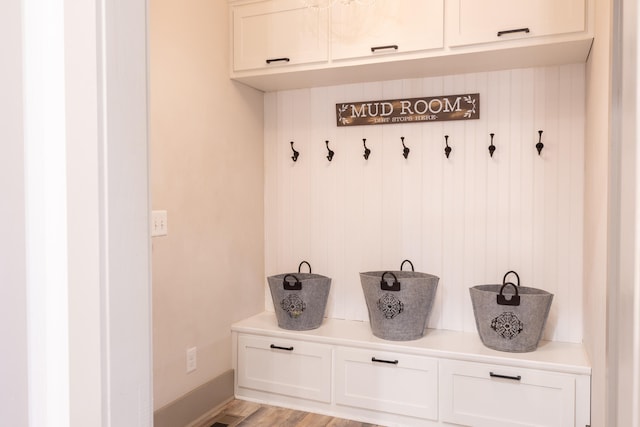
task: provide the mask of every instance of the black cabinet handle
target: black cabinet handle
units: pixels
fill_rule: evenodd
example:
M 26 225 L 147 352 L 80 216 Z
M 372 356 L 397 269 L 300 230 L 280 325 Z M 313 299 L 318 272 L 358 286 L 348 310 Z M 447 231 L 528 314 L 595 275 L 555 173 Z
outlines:
M 378 50 L 382 50 L 391 49 L 398 50 L 398 45 L 384 45 L 386 46 L 381 46 L 371 47 L 371 52 L 374 52 Z
M 278 58 L 266 59 L 266 63 L 269 64 L 273 63 L 274 62 L 289 62 L 290 60 L 290 58 L 286 57 L 281 57 L 283 58 Z
M 498 38 L 499 37 L 503 35 L 522 32 L 527 33 L 531 32 L 529 28 L 520 28 L 518 29 L 507 30 L 499 31 L 497 33 Z
M 371 361 L 374 362 L 392 364 L 396 365 L 398 364 L 398 360 L 391 360 L 377 359 L 376 357 L 372 357 Z
M 490 377 L 497 378 L 513 380 L 518 381 L 522 380 L 520 375 L 516 376 L 512 376 L 497 374 L 493 372 L 490 372 Z
M 285 347 L 277 346 L 273 344 L 271 344 L 270 347 L 271 349 L 275 349 L 289 351 L 293 351 L 294 349 L 294 347 L 293 346 L 289 347 Z

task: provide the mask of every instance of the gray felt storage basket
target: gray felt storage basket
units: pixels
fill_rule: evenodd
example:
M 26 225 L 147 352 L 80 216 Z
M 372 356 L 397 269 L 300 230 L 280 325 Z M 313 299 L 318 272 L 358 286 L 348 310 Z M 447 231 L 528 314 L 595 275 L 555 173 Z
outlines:
M 360 273 L 361 283 L 367 305 L 371 329 L 374 335 L 383 339 L 397 341 L 413 340 L 421 338 L 424 334 L 436 294 L 439 278 L 433 275 L 414 271 L 413 264 L 408 260 L 404 260 L 399 271 L 376 271 Z M 401 271 L 405 262 L 409 262 L 412 271 Z
M 502 285 L 480 285 L 469 288 L 478 332 L 484 345 L 492 349 L 509 352 L 528 352 L 536 350 L 544 329 L 553 298 L 553 294 L 543 290 L 529 287 L 521 287 L 519 276 L 514 271 L 510 271 L 505 274 Z M 514 274 L 517 279 L 517 285 L 507 281 L 508 274 Z
M 267 278 L 269 285 L 279 328 L 291 330 L 308 330 L 320 327 L 323 320 L 331 283 L 331 279 L 321 275 L 311 273 L 311 267 L 308 262 L 302 261 L 299 266 L 298 273 L 279 274 Z M 300 273 L 301 267 L 306 263 L 309 267 L 309 273 Z

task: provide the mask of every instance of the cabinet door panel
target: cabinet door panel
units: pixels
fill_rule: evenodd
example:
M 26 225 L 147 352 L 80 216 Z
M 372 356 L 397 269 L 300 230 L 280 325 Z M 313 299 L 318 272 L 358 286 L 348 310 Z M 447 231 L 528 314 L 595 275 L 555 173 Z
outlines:
M 372 57 L 396 52 L 400 53 L 443 48 L 443 0 L 377 0 L 371 4 L 367 3 L 360 5 L 355 2 L 348 4 L 338 2 L 331 8 L 332 48 L 331 59 L 340 59 L 366 57 Z
M 448 3 L 447 18 L 447 39 L 450 46 L 464 45 L 522 38 L 570 33 L 584 31 L 586 27 L 586 11 L 585 0 L 453 0 Z
M 328 15 L 326 10 L 316 10 L 306 7 L 301 0 L 281 0 L 244 4 L 233 7 L 233 39 L 234 69 L 235 71 L 328 61 Z
M 437 361 L 429 358 L 369 350 L 337 348 L 335 359 L 335 399 L 337 404 L 346 405 L 428 419 L 437 419 Z
M 331 364 L 332 348 L 328 346 L 292 340 L 286 340 L 271 338 L 240 335 L 238 339 L 238 386 L 252 389 L 325 402 L 330 402 L 331 388 Z
M 575 426 L 575 397 L 576 381 L 574 375 L 546 372 L 521 368 L 504 367 L 477 363 L 441 360 L 439 365 L 440 383 L 440 415 L 442 421 L 478 427 L 532 427 L 536 426 L 555 427 Z

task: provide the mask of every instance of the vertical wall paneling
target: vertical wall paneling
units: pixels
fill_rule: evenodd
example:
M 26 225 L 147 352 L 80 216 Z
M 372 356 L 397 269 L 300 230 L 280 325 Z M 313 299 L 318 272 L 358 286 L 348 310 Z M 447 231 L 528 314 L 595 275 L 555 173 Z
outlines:
M 381 233 L 382 241 L 382 259 L 378 269 L 389 270 L 399 268 L 400 256 L 400 242 L 402 227 L 403 202 L 406 190 L 403 184 L 403 175 L 410 168 L 415 156 L 416 142 L 404 135 L 406 128 L 405 124 L 391 126 L 381 126 L 383 147 L 382 154 L 382 183 L 380 190 L 383 196 L 381 203 L 382 223 L 381 229 L 371 231 Z M 382 93 L 379 99 L 398 99 L 401 95 L 402 81 L 389 81 L 382 83 Z M 403 156 L 401 137 L 405 136 L 405 144 L 414 148 L 406 160 Z
M 464 279 L 462 268 L 457 267 L 464 264 L 464 207 L 465 198 L 464 175 L 457 172 L 464 170 L 465 160 L 468 155 L 464 138 L 463 126 L 456 122 L 449 122 L 446 126 L 450 131 L 460 142 L 460 147 L 455 158 L 449 162 L 445 162 L 442 179 L 442 203 L 443 211 L 441 220 L 443 225 L 442 242 L 443 263 L 442 268 L 440 290 L 443 296 L 443 320 L 442 327 L 446 329 L 461 330 L 463 325 L 464 313 L 462 309 L 462 304 L 464 287 L 463 283 Z M 463 89 L 459 86 L 463 81 L 464 76 L 453 76 L 443 78 L 443 94 L 454 94 Z
M 301 141 L 301 147 L 306 154 L 301 163 L 295 165 L 299 167 L 291 168 L 292 191 L 289 195 L 287 206 L 290 210 L 294 220 L 290 223 L 292 235 L 292 250 L 294 261 L 292 268 L 297 267 L 302 259 L 308 259 L 312 244 L 310 237 L 310 231 L 313 225 L 307 221 L 298 221 L 297 218 L 312 218 L 312 174 L 314 168 L 317 164 L 316 157 L 324 155 L 325 146 L 324 141 L 312 139 L 311 115 L 309 114 L 311 102 L 309 90 L 299 90 L 293 92 L 292 128 L 295 139 Z
M 585 132 L 585 126 L 584 122 L 586 114 L 585 109 L 586 102 L 585 95 L 585 73 L 584 68 L 575 64 L 571 69 L 570 79 L 571 83 L 571 100 L 576 107 L 571 109 L 570 120 L 572 132 L 570 144 L 571 162 L 567 166 L 571 172 L 570 176 L 571 182 L 570 203 L 571 219 L 568 225 L 570 232 L 566 240 L 572 244 L 568 250 L 568 266 L 567 279 L 570 286 L 568 303 L 571 309 L 569 332 L 571 334 L 569 341 L 581 342 L 582 338 L 583 322 L 582 324 L 583 291 L 583 251 L 574 249 L 583 247 L 584 191 L 576 191 L 572 189 L 583 188 L 585 166 L 584 150 Z
M 503 138 L 498 132 L 498 127 L 500 118 L 499 103 L 499 93 L 500 73 L 490 73 L 488 76 L 486 97 L 481 94 L 481 100 L 485 98 L 484 120 L 487 128 L 479 136 L 478 144 L 482 147 L 479 161 L 483 163 L 486 170 L 485 190 L 486 194 L 486 222 L 484 226 L 486 233 L 485 263 L 487 278 L 498 278 L 501 270 L 498 266 L 499 254 L 499 243 L 495 232 L 501 222 L 498 216 L 500 212 L 499 185 L 498 169 L 495 164 L 504 148 L 501 143 Z M 494 153 L 495 159 L 491 158 L 488 151 L 491 133 L 495 133 L 494 144 L 498 147 Z M 481 118 L 483 113 L 481 109 Z
M 423 160 L 426 147 L 434 144 L 435 140 L 427 139 L 423 132 L 424 128 L 420 126 L 403 125 L 402 131 L 406 144 L 411 145 L 409 157 L 406 162 L 406 167 L 402 167 L 401 198 L 402 215 L 399 225 L 401 227 L 400 236 L 399 258 L 391 263 L 392 267 L 394 262 L 399 265 L 403 259 L 410 259 L 418 269 L 425 268 L 422 259 L 422 238 L 417 239 L 413 236 L 423 236 L 421 209 L 421 199 L 423 180 Z M 402 82 L 402 86 L 399 97 L 410 97 L 415 93 L 422 93 L 421 80 L 407 80 Z
M 520 206 L 520 216 L 519 220 L 520 226 L 517 240 L 512 240 L 513 245 L 519 246 L 519 264 L 512 266 L 518 271 L 522 278 L 528 280 L 529 285 L 536 286 L 532 281 L 536 267 L 533 262 L 532 252 L 522 248 L 534 248 L 534 226 L 536 217 L 533 194 L 534 184 L 534 164 L 540 164 L 542 160 L 535 149 L 537 130 L 544 130 L 541 124 L 536 122 L 535 107 L 535 100 L 536 88 L 534 84 L 534 69 L 529 69 L 521 70 L 521 80 L 517 83 L 521 88 L 519 106 L 513 106 L 518 109 L 521 118 L 520 123 L 520 185 L 513 190 L 519 192 Z M 528 285 L 524 281 L 522 285 Z M 546 157 L 546 152 L 542 152 Z
M 498 116 L 494 127 L 496 135 L 495 142 L 499 147 L 492 158 L 490 167 L 494 169 L 496 181 L 492 190 L 497 193 L 496 214 L 497 222 L 491 232 L 495 237 L 497 246 L 495 255 L 497 270 L 494 274 L 499 277 L 504 272 L 512 268 L 512 252 L 509 246 L 509 237 L 512 233 L 510 205 L 512 183 L 511 176 L 512 166 L 511 157 L 512 147 L 515 143 L 510 140 L 510 134 L 509 130 L 512 122 L 517 122 L 518 118 L 514 116 L 511 104 L 511 82 L 513 71 L 502 71 L 497 73 L 498 77 L 498 93 L 494 99 L 498 104 L 497 108 Z
M 278 104 L 276 92 L 264 94 L 264 121 L 265 125 L 264 138 L 264 168 L 265 172 L 264 181 L 265 207 L 264 211 L 265 257 L 265 272 L 266 276 L 276 274 L 278 263 L 278 244 L 280 240 L 277 203 L 277 194 L 278 186 L 277 171 L 281 169 L 279 161 L 279 145 L 290 143 L 282 139 L 275 130 L 278 116 L 276 109 Z M 267 309 L 273 310 L 271 296 L 265 279 L 265 305 Z
M 509 267 L 522 273 L 522 247 L 521 243 L 522 226 L 521 197 L 522 173 L 516 173 L 522 170 L 522 151 L 528 147 L 531 152 L 531 145 L 524 144 L 523 131 L 527 124 L 522 114 L 522 94 L 523 90 L 521 70 L 515 70 L 511 73 L 508 92 L 510 99 L 510 119 L 507 124 L 508 132 L 508 138 L 509 156 L 507 160 L 509 164 L 509 228 L 508 242 L 509 254 L 508 259 Z
M 562 198 L 563 194 L 569 195 L 571 182 L 571 126 L 560 126 L 559 121 L 570 122 L 571 112 L 569 108 L 563 108 L 564 100 L 572 99 L 571 94 L 572 84 L 565 84 L 557 88 L 555 103 L 556 121 L 553 126 L 556 130 L 558 141 L 557 149 L 559 161 L 555 166 L 557 191 L 557 199 L 556 212 L 558 224 L 566 224 L 566 227 L 556 228 L 557 248 L 558 255 L 555 264 L 557 286 L 555 290 L 556 297 L 562 306 L 568 307 L 564 312 L 558 314 L 559 320 L 556 334 L 561 336 L 570 335 L 572 305 L 570 301 L 570 274 L 569 270 L 570 258 L 570 237 L 571 197 Z M 571 74 L 571 67 L 566 67 L 558 70 L 559 75 L 556 81 L 570 82 Z M 562 287 L 561 283 L 568 284 Z M 557 262 L 558 259 L 565 262 Z
M 332 278 L 333 272 L 328 270 L 329 266 L 335 264 L 329 262 L 329 241 L 336 220 L 330 216 L 334 209 L 328 205 L 334 201 L 332 195 L 335 184 L 336 175 L 333 170 L 336 166 L 326 161 L 316 161 L 311 164 L 312 171 L 310 188 L 308 188 L 311 205 L 309 220 L 307 224 L 309 228 L 309 251 L 307 259 L 316 274 L 322 274 Z M 317 149 L 308 155 L 326 157 L 326 146 L 322 146 L 324 140 L 329 140 L 332 148 L 340 154 L 340 149 L 335 147 L 335 139 L 324 131 L 327 118 L 323 108 L 329 101 L 326 88 L 311 89 L 310 96 L 310 103 L 308 107 L 311 121 L 309 138 Z M 328 304 L 333 310 L 342 310 L 342 307 L 336 307 L 334 295 L 332 292 Z M 338 163 L 338 156 L 334 160 Z
M 281 241 L 276 245 L 277 261 L 275 273 L 280 269 L 284 272 L 289 272 L 294 261 L 291 251 L 292 241 L 291 227 L 293 218 L 291 206 L 287 206 L 292 189 L 292 171 L 299 164 L 303 164 L 305 158 L 309 155 L 303 146 L 303 141 L 297 139 L 293 133 L 291 120 L 292 100 L 292 92 L 279 92 L 277 96 L 277 115 L 276 119 L 278 132 L 276 140 L 277 158 L 277 186 L 276 197 L 274 206 L 277 210 L 277 238 Z M 296 163 L 290 160 L 291 151 L 286 145 L 288 141 L 293 141 L 296 148 L 301 154 Z M 272 208 L 268 201 L 265 210 Z M 269 165 L 265 165 L 265 169 L 269 169 Z M 287 260 L 287 265 L 282 263 Z
M 478 267 L 482 265 L 475 261 L 477 250 L 477 243 L 481 238 L 482 224 L 478 222 L 478 217 L 474 215 L 464 215 L 464 253 L 463 258 L 469 267 L 463 271 L 464 277 L 460 284 L 460 299 L 462 303 L 463 323 L 463 330 L 473 330 L 475 323 L 470 299 L 468 295 L 468 287 L 464 285 L 471 282 L 477 277 L 481 277 L 482 272 L 478 272 Z M 460 139 L 465 141 L 464 149 L 465 157 L 464 170 L 472 170 L 480 165 L 476 156 L 478 149 L 477 135 L 483 133 L 479 121 L 473 121 L 461 126 L 464 136 Z M 465 212 L 479 212 L 479 205 L 484 197 L 477 197 L 483 193 L 481 189 L 483 184 L 475 174 L 464 174 L 464 180 Z M 478 91 L 478 82 L 481 75 L 477 74 L 471 74 L 466 76 L 463 90 L 466 93 Z M 482 176 L 481 168 L 477 172 Z
M 345 188 L 352 188 L 352 194 L 346 198 L 346 203 L 351 205 L 351 209 L 345 208 L 344 213 L 351 221 L 345 228 L 344 233 L 349 243 L 345 258 L 346 262 L 343 279 L 349 286 L 349 299 L 346 303 L 349 307 L 347 314 L 360 321 L 367 318 L 366 306 L 362 293 L 358 273 L 378 268 L 381 264 L 383 247 L 382 238 L 382 185 L 383 175 L 378 172 L 382 169 L 383 159 L 382 129 L 378 128 L 366 130 L 359 126 L 347 129 L 341 129 L 348 139 L 350 150 L 344 155 L 348 156 L 346 174 Z M 379 84 L 357 85 L 349 86 L 350 90 L 343 92 L 337 91 L 334 104 L 359 100 L 366 96 L 373 96 L 372 100 L 382 97 L 382 89 Z M 366 138 L 371 152 L 369 159 L 364 160 L 362 138 Z M 335 128 L 335 112 L 331 104 L 328 112 L 333 118 L 332 124 Z
M 556 141 L 549 153 L 555 161 L 548 161 L 548 157 L 544 159 L 544 195 L 545 199 L 544 222 L 545 249 L 543 257 L 543 280 L 536 283 L 537 287 L 545 284 L 554 295 L 557 303 L 553 305 L 549 315 L 549 327 L 546 332 L 555 330 L 554 336 L 562 332 L 564 322 L 559 322 L 563 316 L 569 312 L 568 307 L 560 312 L 557 306 L 565 303 L 562 293 L 558 292 L 558 251 L 559 233 L 561 229 L 557 224 L 560 219 L 559 204 L 559 172 L 557 167 L 561 164 L 568 165 L 568 159 L 562 159 L 562 155 L 558 119 L 559 110 L 558 105 L 560 85 L 558 80 L 560 76 L 558 68 L 550 68 L 545 70 L 545 80 L 548 91 L 546 95 L 545 112 L 545 127 Z
M 422 226 L 425 231 L 422 241 L 422 248 L 424 263 L 417 267 L 419 271 L 429 272 L 439 277 L 438 290 L 429 322 L 430 327 L 442 328 L 444 319 L 443 309 L 448 283 L 443 277 L 443 237 L 448 231 L 443 223 L 444 213 L 443 199 L 445 191 L 443 178 L 445 174 L 445 170 L 450 171 L 458 158 L 462 148 L 462 136 L 453 133 L 453 129 L 448 127 L 443 123 L 432 123 L 431 126 L 421 126 L 428 137 L 424 139 L 423 174 L 422 185 L 423 189 L 422 210 Z M 442 78 L 428 78 L 423 81 L 422 93 L 443 93 Z M 453 149 L 448 159 L 443 155 L 442 140 L 447 133 Z
M 361 271 L 398 269 L 403 259 L 411 259 L 418 270 L 441 277 L 429 327 L 474 332 L 475 326 L 468 288 L 477 284 L 500 283 L 505 272 L 512 269 L 520 274 L 522 285 L 543 288 L 556 295 L 544 337 L 552 340 L 580 342 L 582 338 L 582 243 L 584 131 L 584 65 L 575 65 L 357 84 L 270 93 L 265 95 L 265 237 L 267 274 L 290 272 L 303 259 L 309 259 L 316 273 L 328 275 L 334 280 L 326 312 L 329 317 L 367 321 L 367 311 L 358 276 Z M 336 127 L 334 107 L 336 103 L 480 92 L 480 120 L 366 126 Z M 535 147 L 539 130 L 543 130 L 544 149 L 539 157 Z M 291 161 L 290 139 L 301 153 L 298 162 Z M 444 153 L 444 135 L 448 135 L 452 152 L 448 160 Z M 332 162 L 327 161 L 326 139 L 336 154 Z M 363 137 L 372 151 L 368 160 L 363 159 Z M 411 151 L 407 160 L 402 155 L 401 136 Z M 494 133 L 495 154 L 489 157 L 490 133 Z M 269 295 L 266 309 L 272 309 Z
M 545 263 L 545 248 L 552 249 L 552 245 L 548 240 L 548 236 L 545 232 L 545 205 L 551 195 L 545 191 L 545 167 L 548 161 L 556 160 L 557 153 L 553 135 L 546 122 L 546 105 L 547 91 L 543 90 L 546 86 L 546 69 L 540 68 L 534 70 L 533 84 L 534 88 L 534 122 L 540 130 L 545 130 L 548 142 L 544 148 L 544 155 L 533 159 L 532 188 L 533 221 L 532 232 L 533 237 L 532 254 L 532 275 L 528 280 L 523 277 L 525 284 L 532 286 L 541 287 L 546 280 L 545 272 L 548 267 Z M 547 331 L 552 330 L 553 319 L 555 311 L 555 304 L 553 304 L 548 323 Z

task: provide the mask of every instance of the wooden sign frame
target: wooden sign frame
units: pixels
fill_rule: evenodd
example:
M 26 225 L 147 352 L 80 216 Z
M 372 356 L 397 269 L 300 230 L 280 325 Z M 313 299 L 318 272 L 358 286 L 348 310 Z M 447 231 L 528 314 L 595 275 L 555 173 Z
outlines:
M 477 92 L 472 94 L 449 95 L 443 96 L 399 99 L 378 101 L 336 103 L 336 118 L 338 127 L 365 125 L 394 124 L 405 123 L 417 123 L 435 121 L 464 120 L 480 119 L 480 96 Z

